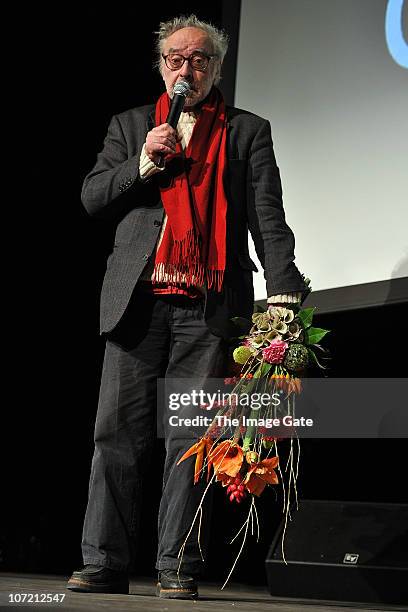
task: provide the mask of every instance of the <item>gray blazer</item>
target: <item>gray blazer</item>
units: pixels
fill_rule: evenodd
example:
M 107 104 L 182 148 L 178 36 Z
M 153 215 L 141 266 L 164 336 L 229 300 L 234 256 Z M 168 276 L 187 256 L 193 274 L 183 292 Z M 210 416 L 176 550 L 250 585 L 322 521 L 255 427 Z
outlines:
M 248 227 L 253 238 L 258 257 L 263 267 L 268 295 L 301 290 L 303 300 L 309 292 L 294 262 L 294 235 L 285 220 L 280 177 L 274 154 L 269 122 L 251 113 L 227 105 L 227 165 L 224 182 L 228 202 L 227 225 L 227 262 L 222 293 L 206 291 L 205 319 L 212 332 L 226 338 L 232 333 L 230 318 L 236 316 L 249 317 L 252 313 L 254 298 L 252 272 L 258 270 L 248 253 Z M 135 286 L 155 247 L 164 216 L 159 187 L 176 169 L 170 166 L 144 183 L 139 177 L 139 157 L 147 133 L 154 125 L 154 105 L 149 105 L 129 110 L 113 117 L 110 123 L 102 151 L 98 155 L 95 166 L 85 179 L 82 191 L 82 202 L 90 215 L 108 220 L 116 226 L 113 250 L 108 259 L 101 297 L 100 328 L 102 333 L 108 333 L 115 328 L 125 311 Z

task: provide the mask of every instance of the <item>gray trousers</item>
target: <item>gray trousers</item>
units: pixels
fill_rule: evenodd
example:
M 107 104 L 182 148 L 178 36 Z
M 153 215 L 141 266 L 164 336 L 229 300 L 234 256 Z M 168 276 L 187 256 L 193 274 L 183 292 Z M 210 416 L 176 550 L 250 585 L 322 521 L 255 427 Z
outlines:
M 204 384 L 206 379 L 223 375 L 226 361 L 225 341 L 211 333 L 204 320 L 203 299 L 194 300 L 183 296 L 155 296 L 136 288 L 124 317 L 107 339 L 94 437 L 95 447 L 90 477 L 88 502 L 83 529 L 82 548 L 84 564 L 94 564 L 128 572 L 135 554 L 142 554 L 137 544 L 144 479 L 152 465 L 152 449 L 156 434 L 157 404 L 157 378 L 199 378 Z M 158 536 L 157 569 L 177 569 L 179 565 L 178 553 L 189 530 L 206 484 L 204 479 L 193 485 L 194 458 L 189 458 L 176 467 L 177 460 L 197 440 L 191 435 L 184 438 L 173 434 L 170 430 L 166 438 L 166 455 L 158 520 Z M 197 541 L 197 522 L 185 548 L 181 571 L 198 575 L 203 567 Z M 203 515 L 201 544 L 205 551 L 209 527 L 208 522 L 211 503 L 211 486 Z

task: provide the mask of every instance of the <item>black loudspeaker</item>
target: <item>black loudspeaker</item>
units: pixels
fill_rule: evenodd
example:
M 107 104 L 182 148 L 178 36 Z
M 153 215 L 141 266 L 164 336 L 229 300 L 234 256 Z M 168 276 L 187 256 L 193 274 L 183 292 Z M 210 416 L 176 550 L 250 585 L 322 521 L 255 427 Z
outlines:
M 408 603 L 408 504 L 395 504 L 300 500 L 298 510 L 292 509 L 292 521 L 288 520 L 284 543 L 285 564 L 281 551 L 284 520 L 280 525 L 273 541 L 266 560 L 266 569 L 269 591 L 273 597 L 310 601 L 349 602 L 404 605 Z

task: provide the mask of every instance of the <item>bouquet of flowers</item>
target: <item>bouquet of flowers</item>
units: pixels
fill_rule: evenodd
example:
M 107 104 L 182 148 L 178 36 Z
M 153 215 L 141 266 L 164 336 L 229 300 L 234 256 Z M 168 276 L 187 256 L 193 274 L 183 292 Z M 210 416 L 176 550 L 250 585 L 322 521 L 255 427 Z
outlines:
M 319 343 L 329 330 L 312 326 L 314 308 L 303 308 L 288 303 L 288 307 L 270 306 L 267 310 L 257 307 L 250 322 L 240 318 L 232 319 L 236 326 L 245 333 L 237 338 L 239 344 L 233 352 L 236 374 L 223 382 L 233 389 L 217 407 L 218 411 L 204 435 L 180 458 L 178 464 L 196 455 L 194 477 L 195 484 L 206 473 L 208 483 L 189 533 L 179 553 L 180 557 L 194 524 L 202 509 L 202 503 L 209 486 L 214 482 L 219 482 L 225 489 L 230 502 L 241 503 L 245 498 L 250 500 L 247 519 L 233 540 L 245 529 L 241 547 L 229 574 L 222 588 L 226 585 L 243 549 L 250 524 L 253 535 L 255 523 L 257 530 L 259 540 L 259 524 L 254 500 L 269 486 L 282 484 L 286 528 L 293 491 L 297 502 L 296 483 L 298 473 L 299 441 L 294 427 L 286 428 L 286 434 L 276 436 L 276 427 L 271 428 L 270 423 L 276 422 L 277 404 L 282 409 L 281 396 L 286 404 L 283 411 L 287 415 L 294 415 L 296 395 L 301 392 L 301 379 L 311 365 L 325 370 L 324 362 L 327 358 L 327 350 Z M 279 462 L 278 441 L 290 439 L 289 456 L 285 471 L 288 475 L 286 484 Z M 261 405 L 253 400 L 259 397 L 261 391 L 268 401 Z M 295 450 L 294 439 L 297 443 L 297 462 Z M 282 552 L 284 556 L 282 536 Z

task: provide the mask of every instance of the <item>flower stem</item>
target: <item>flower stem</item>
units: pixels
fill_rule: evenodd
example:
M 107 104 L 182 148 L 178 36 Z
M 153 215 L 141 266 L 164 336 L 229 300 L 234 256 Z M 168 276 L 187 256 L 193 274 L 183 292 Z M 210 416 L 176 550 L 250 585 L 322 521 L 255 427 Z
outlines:
M 248 425 L 246 431 L 246 433 L 243 442 L 243 451 L 245 452 L 249 450 L 255 439 L 257 427 L 254 425 Z M 249 416 L 249 419 L 256 419 L 258 414 L 258 409 L 252 409 Z

